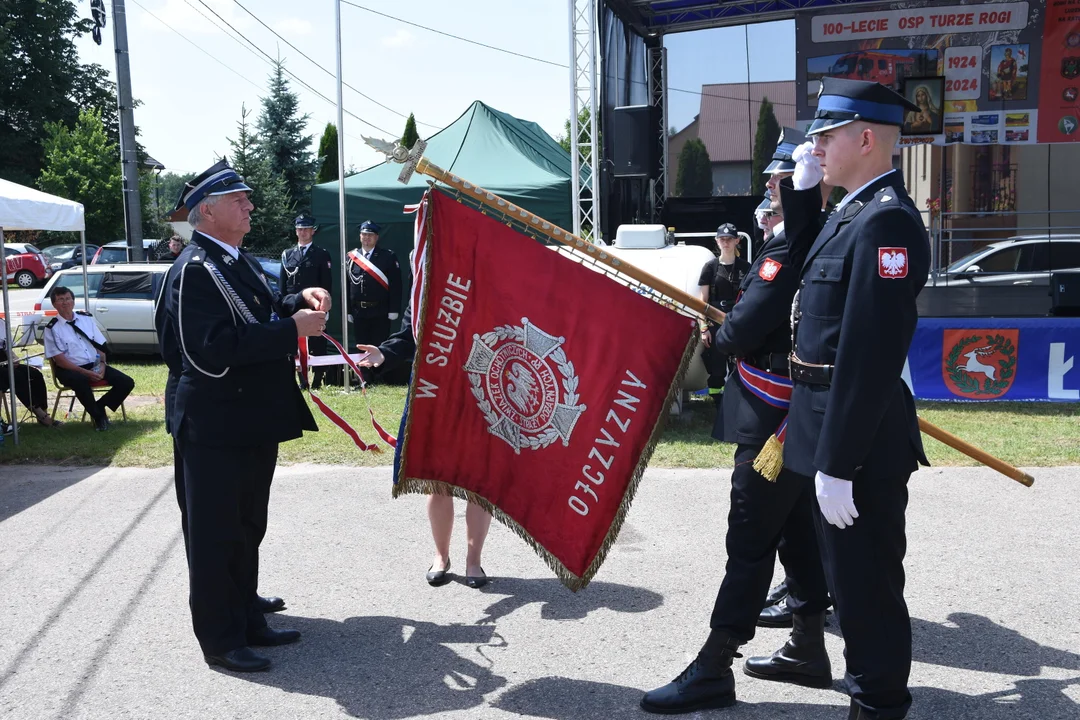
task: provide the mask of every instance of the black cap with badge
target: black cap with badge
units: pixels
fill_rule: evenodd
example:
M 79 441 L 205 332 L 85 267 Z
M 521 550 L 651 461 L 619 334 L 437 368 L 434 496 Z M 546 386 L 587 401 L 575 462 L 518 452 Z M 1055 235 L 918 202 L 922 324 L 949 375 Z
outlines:
M 772 161 L 763 172 L 763 174 L 770 175 L 774 173 L 785 173 L 794 172 L 796 164 L 793 158 L 793 154 L 796 148 L 806 142 L 806 135 L 800 131 L 786 127 L 782 129 L 777 147 L 772 156 Z
M 221 160 L 184 185 L 173 211 L 170 215 L 170 219 L 174 221 L 185 221 L 189 212 L 207 196 L 228 194 L 238 192 L 251 192 L 252 188 L 246 185 L 244 180 L 225 160 Z
M 821 90 L 818 97 L 818 105 L 814 121 L 806 134 L 809 136 L 858 121 L 903 127 L 905 111 L 917 111 L 921 109 L 898 93 L 879 83 L 875 82 L 826 77 L 821 80 Z

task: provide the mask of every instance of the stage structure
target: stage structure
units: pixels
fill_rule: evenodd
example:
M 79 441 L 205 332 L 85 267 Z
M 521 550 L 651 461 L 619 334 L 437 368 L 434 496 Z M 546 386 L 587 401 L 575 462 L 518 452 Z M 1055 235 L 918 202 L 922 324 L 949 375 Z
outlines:
M 636 0 L 569 0 L 570 34 L 572 173 L 574 233 L 596 241 L 613 235 L 621 219 L 658 222 L 673 180 L 667 177 L 667 68 L 662 36 L 672 33 L 790 19 L 799 11 L 882 5 L 878 0 Z M 651 167 L 646 177 L 616 179 L 613 157 L 615 108 L 633 108 L 646 105 L 655 109 L 651 116 L 658 152 L 651 154 Z

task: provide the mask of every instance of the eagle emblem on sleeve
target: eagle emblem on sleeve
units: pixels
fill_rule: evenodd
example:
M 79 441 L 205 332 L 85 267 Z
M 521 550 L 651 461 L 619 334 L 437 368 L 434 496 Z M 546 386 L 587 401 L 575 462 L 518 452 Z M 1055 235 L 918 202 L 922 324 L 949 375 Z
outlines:
M 886 247 L 884 248 L 879 248 L 879 264 L 878 269 L 880 277 L 888 279 L 899 279 L 907 276 L 908 268 L 906 248 L 898 247 Z

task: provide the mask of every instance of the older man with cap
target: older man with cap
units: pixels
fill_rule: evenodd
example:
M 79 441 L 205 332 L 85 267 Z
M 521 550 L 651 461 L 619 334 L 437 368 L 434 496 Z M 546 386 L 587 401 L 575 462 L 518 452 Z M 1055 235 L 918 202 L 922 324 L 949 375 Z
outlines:
M 295 218 L 295 229 L 299 244 L 282 252 L 279 276 L 283 295 L 300 293 L 307 288 L 318 287 L 332 295 L 333 286 L 332 260 L 329 252 L 313 243 L 314 234 L 317 228 L 315 218 L 305 211 Z M 322 336 L 314 336 L 307 341 L 310 355 L 325 355 L 327 341 Z M 315 367 L 313 374 L 312 389 L 320 389 L 326 371 L 325 367 Z
M 849 191 L 817 235 L 807 255 L 793 311 L 795 325 L 790 369 L 794 383 L 784 453 L 785 466 L 816 480 L 815 520 L 827 577 L 845 642 L 851 720 L 905 718 L 910 706 L 911 625 L 904 597 L 905 516 L 909 475 L 925 460 L 913 397 L 901 376 L 917 322 L 916 298 L 928 277 L 929 247 L 926 229 L 892 161 L 905 111 L 918 109 L 900 95 L 877 83 L 825 78 L 810 134 L 814 140 L 812 154 L 819 159 L 824 182 Z M 787 222 L 816 216 L 817 191 L 807 181 L 781 193 Z
M 392 250 L 378 246 L 380 226 L 369 220 L 360 225 L 360 248 L 350 251 L 347 257 L 349 288 L 348 296 L 349 308 L 349 318 L 353 325 L 355 344 L 378 346 L 390 336 L 392 322 L 399 318 L 401 311 L 401 272 L 399 262 Z
M 798 284 L 800 264 L 813 235 L 795 227 L 790 238 L 780 224 L 738 287 L 738 296 L 724 323 L 716 329 L 712 347 L 738 359 L 727 381 L 722 404 L 723 422 L 718 421 L 715 439 L 736 443 L 726 543 L 728 565 L 710 617 L 711 632 L 695 660 L 673 682 L 645 694 L 640 704 L 646 711 L 666 714 L 685 713 L 734 705 L 736 698 L 732 662 L 740 646 L 752 640 L 769 587 L 779 542 L 783 536 L 787 548 L 781 557 L 787 573 L 794 627 L 789 641 L 773 656 L 748 659 L 743 672 L 753 677 L 814 687 L 829 687 L 833 680 L 823 634 L 828 595 L 816 539 L 812 508 L 813 478 L 782 469 L 768 479 L 755 469 L 754 461 L 774 435 L 782 436 L 790 387 L 788 356 L 791 346 L 790 305 Z M 779 207 L 778 182 L 806 169 L 797 167 L 790 154 L 804 138 L 796 131 L 785 128 L 769 168 L 769 192 Z
M 286 297 L 273 293 L 257 263 L 239 247 L 250 228 L 250 187 L 223 160 L 184 186 L 172 219 L 187 219 L 195 229 L 191 242 L 170 269 L 159 315 L 159 338 L 166 361 L 180 372 L 170 410 L 169 423 L 183 467 L 192 622 L 207 664 L 243 672 L 267 669 L 271 662 L 249 647 L 281 645 L 299 640 L 299 631 L 269 629 L 257 594 L 259 547 L 266 530 L 269 494 L 280 443 L 318 429 L 296 384 L 293 360 L 299 337 L 316 335 L 323 329 L 331 298 L 325 290 L 314 287 Z

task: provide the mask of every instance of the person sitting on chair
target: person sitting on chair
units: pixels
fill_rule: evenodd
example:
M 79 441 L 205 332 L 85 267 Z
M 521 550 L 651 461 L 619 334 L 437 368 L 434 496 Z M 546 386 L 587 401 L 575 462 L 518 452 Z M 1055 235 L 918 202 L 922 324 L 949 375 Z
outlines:
M 134 388 L 134 380 L 106 363 L 105 339 L 90 314 L 82 311 L 74 312 L 74 294 L 68 287 L 58 286 L 51 291 L 50 299 L 59 316 L 48 323 L 44 332 L 45 355 L 54 363 L 55 378 L 65 386 L 71 388 L 93 420 L 96 431 L 108 430 L 109 424 L 105 408 L 116 411 Z M 92 387 L 102 381 L 112 387 L 99 399 L 95 399 Z
M 21 403 L 32 411 L 39 424 L 49 427 L 60 427 L 62 423 L 51 418 L 47 410 L 47 391 L 43 375 L 40 370 L 20 362 L 19 357 L 6 350 L 6 330 L 4 320 L 0 319 L 0 392 L 7 393 L 10 389 L 10 379 L 5 362 L 14 362 L 15 393 Z

